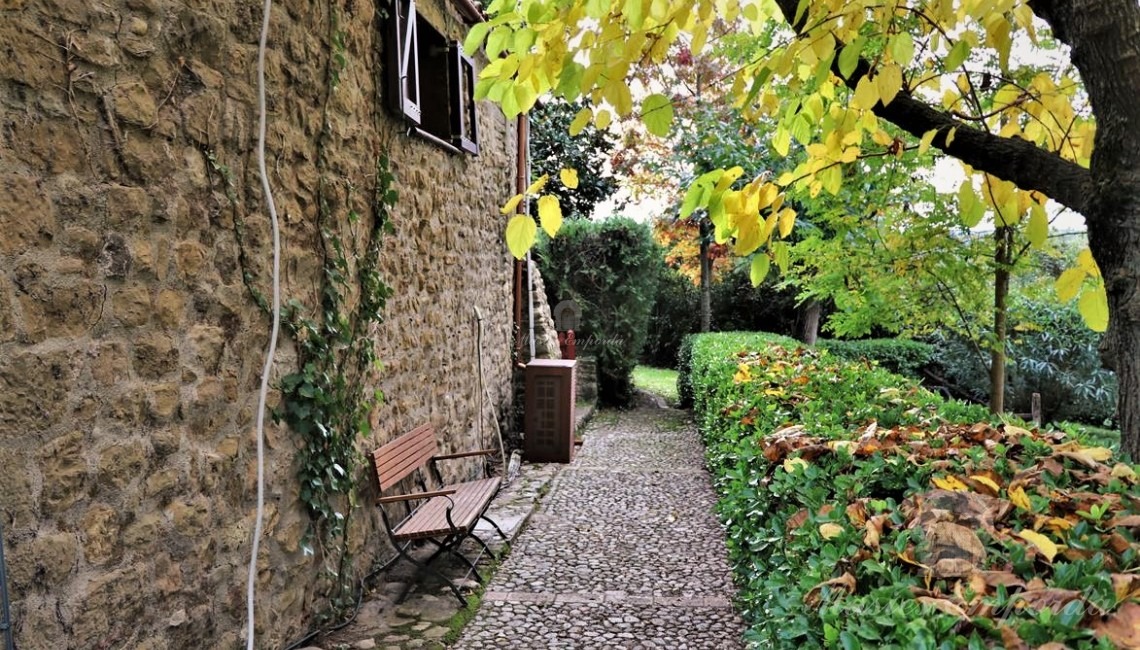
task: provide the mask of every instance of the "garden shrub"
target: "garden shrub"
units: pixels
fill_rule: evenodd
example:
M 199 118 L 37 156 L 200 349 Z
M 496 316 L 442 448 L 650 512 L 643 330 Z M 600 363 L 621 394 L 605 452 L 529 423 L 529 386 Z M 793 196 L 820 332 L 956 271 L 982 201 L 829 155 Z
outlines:
M 853 361 L 864 359 L 876 362 L 882 367 L 892 372 L 919 380 L 923 378 L 922 370 L 930 364 L 934 353 L 933 346 L 927 343 L 906 339 L 889 338 L 885 339 L 850 340 L 820 340 L 817 345 L 842 359 Z
M 597 364 L 599 401 L 606 406 L 627 406 L 634 394 L 632 374 L 645 339 L 650 311 L 654 299 L 661 257 L 648 226 L 622 217 L 615 217 L 599 222 L 579 220 L 567 221 L 556 238 L 543 240 L 537 248 L 537 258 L 552 306 L 565 299 L 573 299 L 581 310 L 581 323 L 576 335 L 578 354 L 594 356 Z
M 1134 532 L 1140 524 L 1136 468 L 1113 461 L 1108 448 L 1090 448 L 1059 433 L 1031 431 L 1013 424 L 994 425 L 980 406 L 945 400 L 911 380 L 863 363 L 846 362 L 822 350 L 799 347 L 770 336 L 734 333 L 692 336 L 690 378 L 695 407 L 718 495 L 750 644 L 767 648 L 1029 648 L 1055 641 L 1073 649 L 1108 647 L 1128 633 L 1140 612 L 1140 548 Z
M 645 343 L 641 353 L 642 362 L 653 367 L 664 368 L 677 368 L 679 348 L 685 337 L 699 330 L 699 290 L 687 277 L 673 269 L 661 265 L 657 286 L 656 298 L 650 316 Z
M 1115 419 L 1117 394 L 1116 375 L 1103 367 L 1098 351 L 1100 335 L 1087 329 L 1073 304 L 1058 305 L 1053 301 L 1018 298 L 1011 309 L 1011 320 L 1014 324 L 1007 348 L 1007 363 L 1006 410 L 1024 413 L 1030 411 L 1032 392 L 1041 394 L 1045 420 L 1067 420 L 1097 425 L 1112 424 Z M 968 341 L 949 334 L 940 334 L 933 338 L 934 348 L 933 362 L 954 392 L 966 398 L 985 402 L 989 392 L 988 356 L 980 357 Z

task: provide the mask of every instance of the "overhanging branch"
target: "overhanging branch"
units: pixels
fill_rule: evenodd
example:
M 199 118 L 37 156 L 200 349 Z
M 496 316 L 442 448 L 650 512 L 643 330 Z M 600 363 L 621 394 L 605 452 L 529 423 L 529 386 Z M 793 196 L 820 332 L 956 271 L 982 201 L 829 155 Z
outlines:
M 904 89 L 887 105 L 878 102 L 873 110 L 875 114 L 918 138 L 932 130 L 938 130 L 931 145 L 977 169 L 1013 183 L 1022 189 L 1039 191 L 1076 212 L 1085 214 L 1093 197 L 1094 184 L 1089 170 L 1020 138 L 1002 137 L 957 120 L 946 112 L 918 99 Z M 870 63 L 861 58 L 853 73 L 843 82 L 853 90 L 860 80 L 871 72 Z M 776 0 L 786 19 L 791 25 L 799 0 Z M 947 138 L 952 128 L 955 132 L 952 141 L 948 146 Z M 833 71 L 840 77 L 836 61 Z

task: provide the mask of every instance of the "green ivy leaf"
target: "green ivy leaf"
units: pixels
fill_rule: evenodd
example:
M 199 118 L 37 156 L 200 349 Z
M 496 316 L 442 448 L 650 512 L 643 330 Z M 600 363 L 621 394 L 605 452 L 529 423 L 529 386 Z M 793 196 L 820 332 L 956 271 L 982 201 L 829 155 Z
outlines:
M 663 94 L 657 93 L 645 98 L 642 103 L 641 110 L 642 121 L 650 133 L 659 137 L 666 137 L 669 133 L 674 117 L 674 110 L 671 100 Z

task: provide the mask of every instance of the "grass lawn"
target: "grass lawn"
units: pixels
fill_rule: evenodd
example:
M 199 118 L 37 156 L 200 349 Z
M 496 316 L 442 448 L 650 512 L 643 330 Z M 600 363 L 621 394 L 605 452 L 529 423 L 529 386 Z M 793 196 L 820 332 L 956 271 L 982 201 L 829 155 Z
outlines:
M 638 365 L 633 372 L 633 381 L 636 387 L 664 398 L 671 405 L 676 404 L 678 399 L 677 388 L 677 370 L 665 369 Z

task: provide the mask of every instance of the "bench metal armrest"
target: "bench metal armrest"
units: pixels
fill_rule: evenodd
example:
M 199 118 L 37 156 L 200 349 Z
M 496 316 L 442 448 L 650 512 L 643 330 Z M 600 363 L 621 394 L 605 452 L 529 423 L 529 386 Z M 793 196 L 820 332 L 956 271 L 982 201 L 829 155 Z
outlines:
M 439 496 L 449 496 L 455 493 L 456 489 L 447 489 L 443 490 L 432 491 L 389 496 L 385 497 L 379 497 L 376 504 L 382 504 L 421 499 L 427 499 Z
M 483 455 L 489 455 L 493 454 L 497 451 L 493 449 L 485 449 L 481 450 L 470 451 L 441 455 L 432 456 L 432 461 L 455 459 Z

